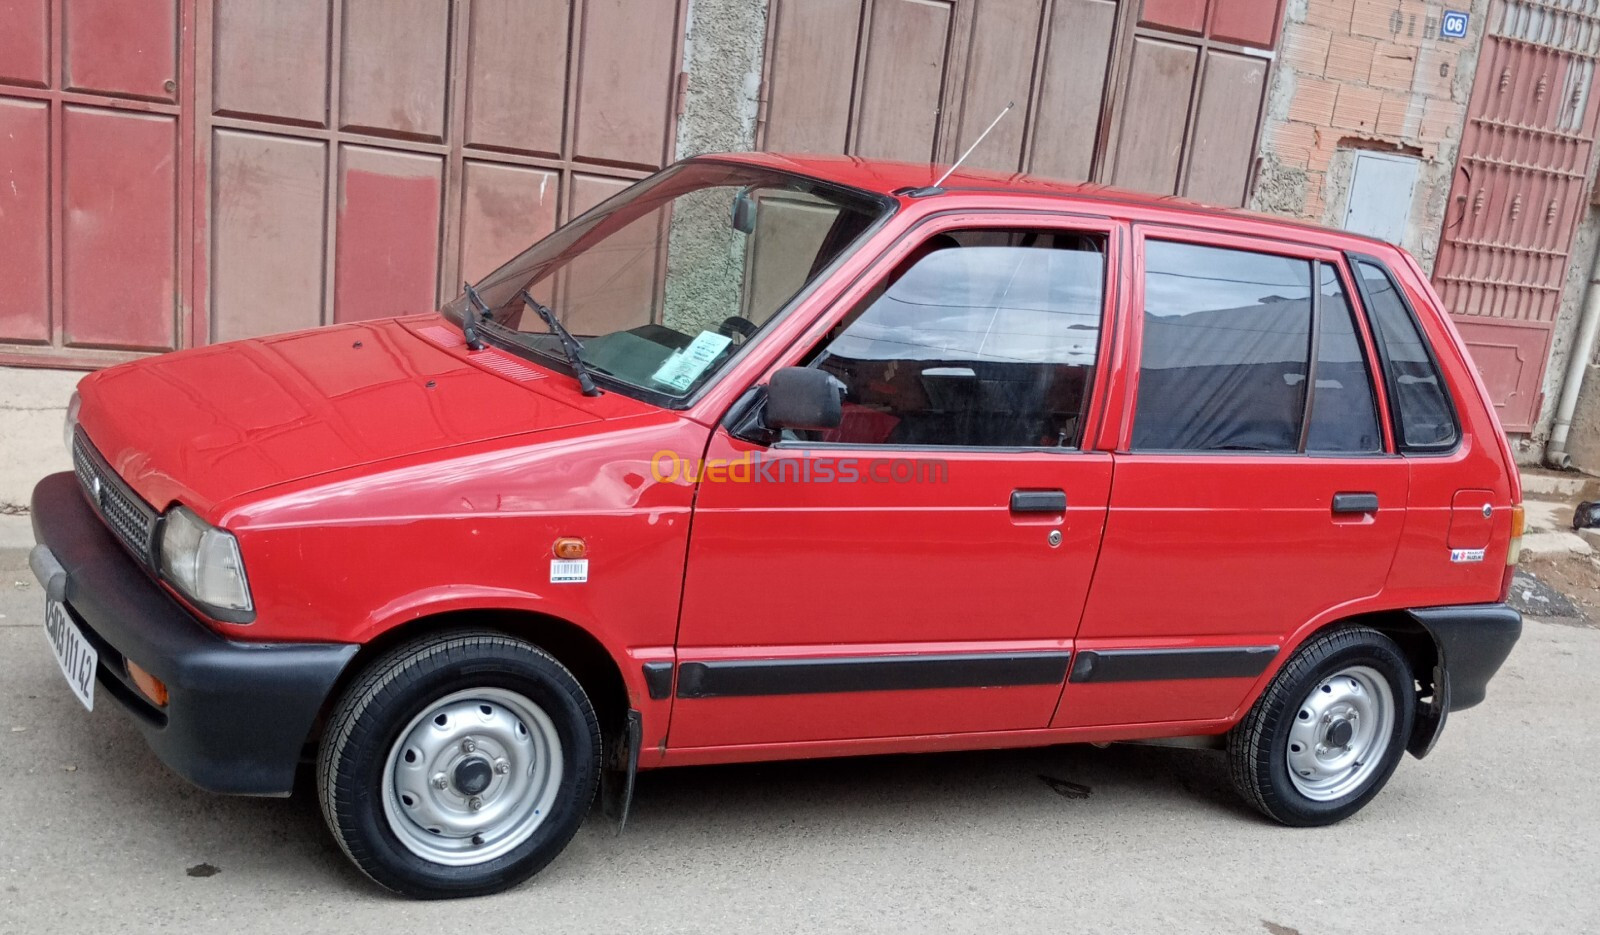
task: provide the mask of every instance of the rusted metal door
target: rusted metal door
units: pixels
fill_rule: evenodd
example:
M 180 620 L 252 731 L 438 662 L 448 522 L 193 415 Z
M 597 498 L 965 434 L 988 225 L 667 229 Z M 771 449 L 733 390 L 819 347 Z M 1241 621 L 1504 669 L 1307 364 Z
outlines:
M 973 166 L 1075 179 L 1092 179 L 1230 204 L 1243 202 L 1261 111 L 1269 51 L 1277 39 L 1281 4 L 1273 0 L 1088 0 L 773 0 L 758 144 L 769 150 L 858 154 L 918 161 L 953 159 L 1010 100 L 1019 105 L 970 158 Z
M 1107 158 L 1100 177 L 1113 184 L 1149 191 L 1178 194 L 1215 204 L 1240 205 L 1246 200 L 1267 84 L 1269 52 L 1278 40 L 1282 6 L 1270 0 L 1145 0 L 1137 22 L 1128 30 L 1120 55 L 1123 78 L 1114 88 Z
M 214 77 L 200 88 L 202 209 L 210 224 L 202 245 L 208 258 L 209 339 L 220 340 L 317 324 L 421 311 L 458 292 L 461 280 L 479 277 L 543 234 L 670 160 L 684 12 L 682 0 L 341 0 L 218 0 L 201 11 L 200 72 Z
M 189 329 L 191 115 L 185 105 L 192 88 L 192 0 L 39 0 L 0 5 L 0 362 L 99 364 L 184 343 Z
M 0 2 L 0 311 L 0 363 L 103 364 L 154 351 L 339 321 L 425 311 L 557 225 L 666 163 L 672 155 L 686 0 L 27 0 Z
M 1600 56 L 1600 17 L 1590 0 L 1497 0 L 1491 12 L 1477 71 L 1433 280 L 1481 371 L 1507 431 L 1531 431 L 1539 416 L 1542 383 L 1576 228 L 1586 202 L 1596 133 L 1597 101 L 1592 91 L 1596 58 Z

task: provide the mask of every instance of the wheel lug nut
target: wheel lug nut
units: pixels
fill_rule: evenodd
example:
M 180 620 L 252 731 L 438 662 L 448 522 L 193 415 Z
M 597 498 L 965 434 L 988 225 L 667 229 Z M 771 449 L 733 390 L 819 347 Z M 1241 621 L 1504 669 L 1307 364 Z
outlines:
M 461 748 L 463 752 L 469 754 L 475 752 L 477 745 L 474 739 L 469 737 L 463 740 L 461 744 Z
M 431 783 L 436 790 L 445 790 L 448 786 L 448 780 L 444 773 L 437 773 L 432 778 Z
M 480 810 L 483 806 L 483 801 L 481 796 L 475 795 L 470 797 L 467 804 L 471 810 L 475 811 Z
M 510 769 L 510 765 L 507 759 L 501 758 L 496 760 L 493 767 L 496 774 L 503 775 L 507 774 Z

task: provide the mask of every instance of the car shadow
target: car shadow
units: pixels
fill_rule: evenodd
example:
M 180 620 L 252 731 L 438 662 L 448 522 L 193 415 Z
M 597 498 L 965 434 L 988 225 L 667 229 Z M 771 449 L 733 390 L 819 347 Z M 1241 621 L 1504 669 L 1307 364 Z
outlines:
M 905 831 L 908 824 L 931 822 L 930 829 L 961 822 L 1161 821 L 1154 812 L 1208 813 L 1234 820 L 1255 815 L 1232 792 L 1225 758 L 1217 751 L 1130 745 L 1071 745 L 1032 749 L 857 757 L 651 770 L 640 773 L 623 844 L 597 805 L 566 856 L 547 869 L 542 878 L 578 879 L 613 861 L 620 848 L 667 857 L 691 848 L 698 858 L 715 859 L 716 840 L 739 846 L 763 834 L 796 830 L 845 840 L 854 835 Z M 385 896 L 348 863 L 324 827 L 309 768 L 303 769 L 293 797 L 281 799 L 226 798 L 194 789 L 159 763 L 124 714 L 110 712 L 61 720 L 67 743 L 97 751 L 95 771 L 76 780 L 110 815 L 135 813 L 155 830 L 137 836 L 144 860 L 170 860 L 173 871 L 201 877 L 215 872 L 281 887 L 331 889 L 374 898 Z
M 878 817 L 894 818 L 910 805 L 921 811 L 1005 809 L 1054 814 L 1065 808 L 1092 812 L 1140 798 L 1152 803 L 1253 814 L 1233 793 L 1225 758 L 1219 751 L 1121 744 L 1102 748 L 1081 744 L 1039 748 L 855 757 L 652 770 L 641 772 L 627 831 L 699 822 L 713 815 L 718 822 L 763 825 L 778 821 L 820 821 L 845 825 Z

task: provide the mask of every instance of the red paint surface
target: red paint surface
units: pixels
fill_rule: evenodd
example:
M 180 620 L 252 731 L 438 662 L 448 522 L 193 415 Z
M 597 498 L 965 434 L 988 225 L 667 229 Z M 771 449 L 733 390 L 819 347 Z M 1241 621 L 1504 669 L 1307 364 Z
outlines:
M 1162 27 L 1176 31 L 1194 34 L 1200 33 L 1204 24 L 1206 15 L 1206 0 L 1144 0 L 1140 13 L 1140 23 L 1145 25 Z
M 417 313 L 436 307 L 441 163 L 437 158 L 349 147 L 343 152 L 344 172 L 341 187 L 336 253 L 335 320 L 343 322 Z
M 48 105 L 42 102 L 0 98 L 0 162 L 0 258 L 0 325 L 0 339 L 41 343 L 49 338 L 48 316 L 40 313 L 50 308 L 49 259 L 49 128 Z M 0 47 L 0 62 L 5 58 Z
M 177 98 L 178 60 L 177 45 L 179 10 L 175 0 L 63 0 L 64 59 L 67 88 L 174 102 Z
M 43 88 L 48 82 L 49 18 L 48 0 L 0 0 L 0 22 L 5 24 L 0 30 L 0 80 Z
M 178 126 L 173 117 L 68 106 L 63 115 L 63 311 L 67 343 L 75 346 L 157 350 L 174 347 L 177 309 L 177 200 Z
M 1282 4 L 1276 0 L 1211 0 L 1210 19 L 1206 32 L 1213 39 L 1270 49 L 1276 44 L 1279 34 L 1279 26 Z
M 430 336 L 430 318 L 309 332 L 188 351 L 103 371 L 84 380 L 83 427 L 140 494 L 162 506 L 176 498 L 237 533 L 259 613 L 250 627 L 219 626 L 237 639 L 364 641 L 448 610 L 507 610 L 558 618 L 586 630 L 611 654 L 644 721 L 645 765 L 1219 733 L 1240 716 L 1274 673 L 1252 678 L 732 699 L 649 700 L 639 665 L 645 661 L 1045 649 L 1281 646 L 1275 667 L 1316 630 L 1355 613 L 1499 599 L 1512 504 L 1521 496 L 1500 430 L 1461 343 L 1417 267 L 1397 248 L 1349 235 L 1111 190 L 965 172 L 939 198 L 900 199 L 898 213 L 685 412 L 664 411 L 615 393 L 586 399 L 570 377 L 547 370 L 539 380 L 490 372 L 491 359 Z M 658 477 L 651 463 L 661 451 L 736 457 L 745 445 L 714 429 L 735 397 L 806 352 L 859 293 L 938 225 L 1015 225 L 1024 210 L 1070 214 L 1109 234 L 1112 294 L 1084 452 L 938 452 L 951 464 L 946 485 L 732 484 Z M 1204 227 L 1209 238 L 1339 262 L 1337 250 L 1354 249 L 1386 261 L 1417 308 L 1460 410 L 1465 441 L 1451 454 L 1344 459 L 1251 455 L 1143 455 L 1127 453 L 1140 339 L 1136 242 L 1144 228 Z M 797 169 L 885 192 L 928 181 L 928 168 L 750 154 L 739 161 Z M 1485 562 L 1451 564 L 1445 544 L 1461 489 L 1491 504 Z M 1015 487 L 1061 487 L 1069 497 L 1067 514 L 1019 522 L 1001 506 Z M 589 584 L 549 585 L 550 543 L 573 534 L 589 542 Z M 1378 513 L 1334 518 L 1328 507 L 1335 491 L 1376 491 Z M 1065 533 L 1059 550 L 1043 544 L 1050 528 Z

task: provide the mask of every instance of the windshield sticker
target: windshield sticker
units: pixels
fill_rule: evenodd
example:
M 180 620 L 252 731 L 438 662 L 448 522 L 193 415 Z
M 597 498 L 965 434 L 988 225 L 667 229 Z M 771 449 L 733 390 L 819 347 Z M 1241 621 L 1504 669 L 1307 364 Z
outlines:
M 588 559 L 567 560 L 553 559 L 551 563 L 550 578 L 551 583 L 585 583 L 588 579 Z
M 686 348 L 674 352 L 655 372 L 652 379 L 678 391 L 685 391 L 702 374 L 731 342 L 731 336 L 703 330 Z

